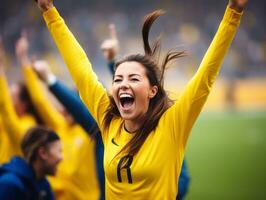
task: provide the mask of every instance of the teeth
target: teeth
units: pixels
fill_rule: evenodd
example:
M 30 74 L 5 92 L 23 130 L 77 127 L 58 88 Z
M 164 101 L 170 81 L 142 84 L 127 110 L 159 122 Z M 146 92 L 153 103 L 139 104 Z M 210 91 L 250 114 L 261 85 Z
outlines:
M 133 97 L 129 94 L 122 94 L 121 93 L 120 98 L 126 98 L 127 97 L 131 98 Z

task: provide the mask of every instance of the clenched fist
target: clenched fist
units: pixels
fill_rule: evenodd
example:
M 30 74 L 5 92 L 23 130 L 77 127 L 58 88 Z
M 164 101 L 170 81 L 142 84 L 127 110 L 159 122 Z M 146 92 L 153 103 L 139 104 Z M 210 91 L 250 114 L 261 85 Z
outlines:
M 34 0 L 37 2 L 38 6 L 42 12 L 44 12 L 53 7 L 54 5 L 53 4 L 53 0 Z
M 231 8 L 237 11 L 238 12 L 242 12 L 246 6 L 246 5 L 248 1 L 249 0 L 230 0 L 229 3 L 230 8 Z

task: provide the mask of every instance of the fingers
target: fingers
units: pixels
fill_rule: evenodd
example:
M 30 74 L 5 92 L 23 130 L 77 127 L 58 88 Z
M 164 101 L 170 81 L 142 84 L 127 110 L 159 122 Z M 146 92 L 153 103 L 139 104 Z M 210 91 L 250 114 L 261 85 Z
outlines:
M 117 40 L 117 37 L 116 28 L 114 24 L 109 24 L 109 28 L 110 38 L 116 40 Z

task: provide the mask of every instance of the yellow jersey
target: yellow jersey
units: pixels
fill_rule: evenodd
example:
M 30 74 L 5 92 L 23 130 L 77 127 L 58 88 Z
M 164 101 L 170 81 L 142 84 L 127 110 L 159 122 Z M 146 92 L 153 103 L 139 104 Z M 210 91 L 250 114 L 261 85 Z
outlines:
M 184 155 L 185 148 L 190 131 L 204 105 L 220 69 L 224 57 L 232 41 L 240 22 L 242 13 L 238 13 L 231 8 L 227 7 L 225 14 L 217 32 L 199 67 L 198 71 L 189 83 L 180 97 L 162 116 L 155 130 L 151 132 L 137 154 L 133 157 L 127 157 L 127 155 L 116 156 L 122 147 L 126 145 L 132 135 L 125 131 L 124 126 L 124 120 L 121 118 L 113 118 L 108 129 L 104 128 L 103 124 L 105 113 L 109 104 L 109 99 L 106 90 L 98 80 L 85 53 L 60 16 L 55 7 L 54 7 L 43 13 L 46 24 L 69 70 L 72 77 L 76 84 L 82 99 L 97 122 L 102 134 L 104 146 L 104 166 L 106 178 L 106 199 L 116 200 L 121 199 L 148 200 L 164 200 L 176 199 L 178 185 L 178 180 Z M 125 158 L 129 158 L 126 166 L 122 168 L 122 163 Z
M 16 112 L 13 106 L 12 100 L 9 93 L 8 89 L 8 85 L 5 76 L 0 75 L 0 89 L 1 93 L 0 104 L 0 164 L 9 161 L 11 157 L 16 156 L 21 156 L 22 154 L 20 144 L 24 135 L 29 128 L 36 125 L 36 121 L 32 115 L 26 114 L 21 117 L 17 116 Z

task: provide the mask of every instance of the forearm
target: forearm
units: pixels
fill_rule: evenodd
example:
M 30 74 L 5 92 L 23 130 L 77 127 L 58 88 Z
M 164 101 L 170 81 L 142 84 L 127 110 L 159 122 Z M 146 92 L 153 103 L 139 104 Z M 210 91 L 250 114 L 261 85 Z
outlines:
M 193 101 L 201 97 L 208 95 L 215 80 L 219 72 L 224 58 L 230 46 L 240 23 L 240 19 L 242 14 L 235 11 L 228 7 L 227 8 L 222 21 L 214 38 L 203 59 L 196 74 L 190 82 L 188 86 L 189 90 L 191 91 L 190 95 L 191 95 Z
M 109 102 L 109 99 L 107 95 L 105 90 L 102 85 L 97 79 L 97 75 L 93 72 L 91 64 L 88 59 L 85 53 L 60 16 L 56 9 L 54 7 L 46 11 L 43 15 L 45 20 L 48 28 L 61 54 L 80 93 L 82 99 L 86 105 L 90 112 L 98 122 L 102 123 L 104 113 Z
M 13 106 L 11 97 L 10 96 L 8 89 L 8 85 L 5 77 L 4 74 L 0 74 L 0 89 L 1 93 L 0 104 L 0 113 L 2 117 L 2 123 L 5 128 L 5 129 L 9 134 L 9 136 L 13 142 L 14 143 L 18 143 L 21 141 L 22 135 L 24 131 L 21 125 L 20 126 L 20 121 Z
M 60 126 L 64 126 L 66 122 L 64 118 L 49 101 L 49 100 L 45 95 L 41 83 L 38 78 L 36 74 L 30 66 L 24 66 L 23 68 L 23 72 L 27 88 L 29 91 L 32 100 L 36 109 L 40 115 L 41 117 L 48 126 L 54 129 L 56 129 Z
M 74 118 L 76 122 L 82 126 L 86 131 L 87 133 L 92 134 L 97 129 L 98 129 L 97 125 L 95 121 L 86 107 L 82 102 L 77 94 L 73 91 L 67 87 L 61 82 L 57 80 L 54 84 L 49 86 L 50 91 L 51 91 L 64 106 L 68 111 Z
M 224 17 L 213 40 L 204 57 L 197 72 L 188 84 L 179 99 L 171 109 L 173 109 L 171 117 L 176 119 L 175 123 L 180 125 L 178 131 L 177 129 L 178 134 L 173 134 L 177 137 L 177 141 L 182 142 L 178 145 L 182 145 L 185 147 L 187 139 L 192 127 L 195 122 L 205 103 L 221 67 L 222 62 L 229 48 L 237 30 L 238 26 L 240 22 L 241 14 L 227 7 Z

